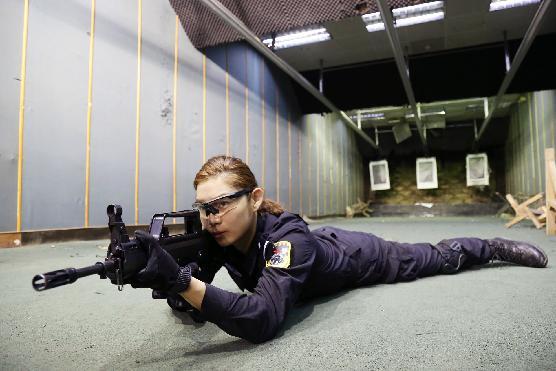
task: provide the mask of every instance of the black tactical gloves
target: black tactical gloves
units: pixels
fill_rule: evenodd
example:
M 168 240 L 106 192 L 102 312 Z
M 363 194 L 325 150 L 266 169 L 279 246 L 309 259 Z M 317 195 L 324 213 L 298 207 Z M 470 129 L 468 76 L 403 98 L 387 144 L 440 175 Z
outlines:
M 187 289 L 191 280 L 191 267 L 188 266 L 180 267 L 170 254 L 165 251 L 154 237 L 144 231 L 135 231 L 136 244 L 147 253 L 147 265 L 141 270 L 137 274 L 131 282 L 132 287 L 137 288 L 149 288 L 173 294 L 179 293 Z

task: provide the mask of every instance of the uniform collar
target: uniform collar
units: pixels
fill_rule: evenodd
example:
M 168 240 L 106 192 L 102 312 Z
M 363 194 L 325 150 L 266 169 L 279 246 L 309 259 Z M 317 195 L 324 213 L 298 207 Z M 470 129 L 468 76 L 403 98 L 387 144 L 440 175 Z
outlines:
M 246 272 L 252 277 L 256 271 L 258 262 L 265 259 L 263 252 L 265 244 L 267 243 L 269 234 L 276 222 L 277 217 L 268 213 L 262 213 L 257 215 L 257 221 L 256 232 L 250 248 L 245 258 L 245 262 L 244 267 L 246 268 Z

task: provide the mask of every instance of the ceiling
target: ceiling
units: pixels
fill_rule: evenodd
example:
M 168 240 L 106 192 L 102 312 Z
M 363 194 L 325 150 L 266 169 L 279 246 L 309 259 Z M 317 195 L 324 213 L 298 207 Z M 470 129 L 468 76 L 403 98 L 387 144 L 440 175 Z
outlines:
M 406 105 L 408 101 L 393 56 L 393 52 L 385 31 L 367 32 L 360 14 L 378 11 L 376 0 L 219 0 L 259 37 L 268 36 L 269 32 L 279 32 L 322 23 L 333 37 L 329 41 L 277 50 L 276 54 L 297 70 L 317 88 L 322 71 L 324 89 L 323 94 L 339 108 L 345 110 L 394 105 Z M 445 16 L 443 20 L 396 28 L 402 48 L 406 55 L 413 91 L 418 102 L 428 102 L 490 96 L 495 96 L 505 76 L 504 47 L 504 31 L 508 40 L 510 59 L 514 56 L 539 4 L 489 12 L 490 0 L 445 0 Z M 545 16 L 534 42 L 508 90 L 513 93 L 556 88 L 556 75 L 553 71 L 553 61 L 548 57 L 556 44 L 556 6 L 552 6 Z M 200 48 L 241 40 L 240 36 L 198 1 L 184 0 L 170 0 L 193 44 Z M 328 108 L 295 82 L 294 87 L 302 113 L 325 112 Z M 426 1 L 422 0 L 388 0 L 388 6 L 396 8 Z
M 405 155 L 424 150 L 416 132 L 400 146 L 396 144 L 388 127 L 381 128 L 383 135 L 375 131 L 376 126 L 392 126 L 397 117 L 411 123 L 408 101 L 393 55 L 393 51 L 385 31 L 367 32 L 360 14 L 377 11 L 375 0 L 219 0 L 261 39 L 271 32 L 279 32 L 316 24 L 324 25 L 333 38 L 324 42 L 276 50 L 277 55 L 297 70 L 317 88 L 322 75 L 324 95 L 338 107 L 353 117 L 358 109 L 384 113 L 387 119 L 362 121 L 362 129 L 370 136 L 381 135 L 380 151 L 376 152 L 364 143 L 358 146 L 366 157 L 393 154 Z M 540 4 L 529 5 L 489 13 L 490 0 L 445 0 L 445 16 L 443 20 L 396 28 L 406 60 L 415 97 L 424 112 L 443 111 L 447 129 L 430 129 L 427 141 L 431 151 L 468 151 L 474 140 L 474 121 L 479 125 L 484 118 L 483 97 L 489 97 L 490 104 L 497 93 L 506 74 L 504 32 L 506 36 L 509 56 L 512 60 Z M 520 99 L 520 93 L 548 89 L 556 89 L 556 76 L 552 56 L 556 40 L 556 6 L 551 6 L 545 16 L 536 37 L 515 76 L 481 141 L 483 148 L 501 148 L 507 134 L 507 116 L 511 105 Z M 238 41 L 242 38 L 196 1 L 186 0 L 170 0 L 189 37 L 198 49 Z M 326 112 L 327 108 L 298 84 L 293 83 L 301 113 Z M 426 1 L 422 0 L 387 0 L 390 7 L 399 7 Z
M 493 12 L 489 12 L 490 0 L 467 0 L 463 1 L 447 0 L 445 4 L 445 19 L 396 29 L 404 52 L 410 55 L 422 54 L 503 42 L 503 31 L 507 32 L 507 39 L 521 39 L 525 33 L 539 4 L 531 5 Z M 333 22 L 325 22 L 324 25 L 332 36 L 332 40 L 291 48 L 277 50 L 275 53 L 299 71 L 319 69 L 321 59 L 325 69 L 332 67 L 393 58 L 393 53 L 385 31 L 367 32 L 363 21 L 359 15 Z M 556 7 L 553 6 L 542 25 L 539 34 L 556 33 Z
M 256 35 L 260 38 L 272 34 L 326 22 L 330 23 L 369 12 L 379 11 L 374 0 L 218 0 L 221 4 L 237 17 Z M 177 14 L 184 29 L 194 46 L 200 49 L 243 40 L 243 37 L 198 1 L 188 0 L 170 0 L 171 5 Z M 387 0 L 389 6 L 397 8 L 407 6 L 423 0 Z

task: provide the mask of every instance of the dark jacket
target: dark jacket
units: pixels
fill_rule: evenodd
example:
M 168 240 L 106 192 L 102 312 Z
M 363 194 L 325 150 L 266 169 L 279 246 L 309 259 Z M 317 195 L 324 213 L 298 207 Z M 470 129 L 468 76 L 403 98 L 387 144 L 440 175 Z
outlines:
M 202 304 L 201 313 L 206 320 L 214 323 L 229 334 L 243 338 L 254 343 L 259 343 L 273 338 L 279 330 L 292 306 L 299 301 L 336 292 L 343 288 L 387 279 L 389 269 L 388 264 L 379 264 L 386 259 L 381 255 L 385 250 L 373 245 L 386 242 L 368 233 L 345 231 L 337 228 L 325 227 L 310 232 L 304 221 L 297 215 L 285 212 L 278 217 L 267 213 L 258 216 L 256 234 L 251 247 L 245 256 L 232 247 L 212 247 L 212 263 L 209 268 L 205 268 L 206 291 Z M 240 289 L 249 291 L 253 294 L 241 294 L 225 291 L 209 284 L 217 271 L 223 264 Z M 289 267 L 271 264 L 282 257 L 277 253 L 276 246 L 291 246 Z

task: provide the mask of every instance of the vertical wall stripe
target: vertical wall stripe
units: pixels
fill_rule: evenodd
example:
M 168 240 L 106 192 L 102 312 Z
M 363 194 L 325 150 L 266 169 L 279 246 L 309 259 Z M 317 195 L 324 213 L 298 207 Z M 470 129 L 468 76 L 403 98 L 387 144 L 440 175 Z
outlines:
M 291 141 L 291 118 L 289 110 L 288 112 L 288 119 L 287 123 L 288 135 L 288 210 L 292 211 L 292 164 Z
M 202 151 L 203 165 L 206 161 L 206 113 L 207 109 L 206 88 L 206 55 L 207 54 L 203 53 L 202 64 L 203 81 L 202 92 L 202 142 L 203 140 L 202 147 Z
M 541 169 L 541 151 L 539 143 L 539 123 L 537 111 L 537 105 L 533 103 L 533 113 L 535 133 L 535 139 L 537 151 L 536 150 L 537 157 L 537 161 L 538 187 L 535 193 L 542 192 L 544 189 L 542 181 L 542 175 L 543 171 Z M 536 92 L 533 96 L 534 98 L 534 103 L 538 100 L 535 98 Z M 542 163 L 544 164 L 544 160 Z M 543 153 L 544 156 L 544 150 Z
M 320 136 L 318 128 L 317 115 L 315 115 L 313 126 L 315 134 L 316 142 L 315 148 L 316 150 L 317 162 L 316 166 L 317 170 L 316 180 L 318 181 L 316 182 L 317 188 L 317 199 L 316 197 L 317 205 L 317 215 L 320 215 L 320 185 L 321 181 L 320 174 L 320 167 L 319 144 Z
M 514 130 L 514 156 L 515 166 L 517 174 L 516 179 L 516 193 L 522 192 L 521 177 L 522 173 L 521 164 L 521 157 L 523 156 L 518 155 L 518 148 L 520 148 L 520 135 L 519 116 L 516 117 L 517 123 Z M 519 104 L 518 107 L 519 110 Z
M 18 169 L 17 192 L 16 230 L 17 232 L 21 231 L 22 207 L 22 183 L 23 161 L 23 149 L 24 117 L 24 112 L 26 77 L 26 63 L 28 35 L 28 24 L 29 4 L 29 0 L 25 0 L 24 4 L 23 27 L 23 33 L 20 76 L 20 88 L 19 111 L 18 149 Z
M 548 121 L 551 128 L 551 148 L 556 148 L 556 135 L 555 131 L 556 123 L 552 120 L 556 120 L 556 101 L 555 97 L 556 93 L 555 92 L 551 92 L 552 97 L 551 101 L 552 105 L 552 116 L 550 116 Z
M 332 170 L 333 169 L 332 156 L 333 152 L 332 145 L 332 121 L 328 120 L 326 124 L 327 136 L 327 149 L 328 147 L 327 154 L 327 169 L 326 169 L 328 181 L 328 205 L 327 209 L 329 214 L 333 214 L 333 195 L 334 197 L 333 186 L 334 182 Z
M 509 157 L 509 153 L 506 145 L 505 150 L 505 156 L 506 160 L 505 167 L 506 165 L 505 172 L 505 178 L 506 188 L 507 190 L 510 189 L 509 180 L 510 179 L 509 175 L 509 171 L 508 166 L 510 158 Z
M 328 133 L 327 132 L 327 121 L 323 118 L 321 123 L 323 136 L 321 145 L 322 149 L 322 161 L 323 169 L 322 167 L 323 183 L 323 215 L 327 215 L 327 203 L 328 197 L 327 193 L 328 187 L 328 174 L 326 150 Z
M 179 36 L 179 19 L 177 15 L 175 17 L 174 51 L 174 59 L 173 82 L 173 101 L 172 110 L 173 108 L 172 117 L 172 189 L 173 195 L 172 200 L 172 210 L 177 212 L 177 147 L 176 143 L 177 133 L 177 92 L 178 70 Z
M 528 110 L 529 126 L 529 143 L 531 155 L 531 163 L 528 164 L 528 168 L 530 168 L 532 173 L 532 177 L 528 182 L 531 186 L 530 194 L 535 192 L 536 177 L 537 178 L 536 174 L 535 161 L 534 141 L 533 132 L 533 124 L 532 111 L 534 104 L 533 105 L 534 99 L 534 94 L 531 93 L 528 100 L 527 106 Z
M 338 168 L 339 173 L 338 192 L 338 199 L 340 207 L 340 213 L 344 213 L 345 207 L 345 205 L 343 205 L 343 201 L 342 192 L 344 179 L 343 174 L 343 160 L 342 155 L 343 137 L 344 136 L 340 135 L 338 137 L 338 162 L 339 170 Z M 337 125 L 338 127 L 342 127 L 341 125 Z M 343 132 L 341 130 L 339 134 Z
M 248 73 L 248 57 L 247 53 L 248 49 L 245 47 L 244 57 L 245 55 L 245 64 L 244 62 L 245 70 L 245 163 L 249 166 L 249 107 L 248 100 L 249 102 Z
M 329 129 L 328 131 L 329 126 L 327 121 L 323 116 L 323 132 L 324 136 L 323 145 L 323 173 L 324 177 L 323 181 L 324 187 L 323 196 L 324 194 L 323 205 L 323 215 L 327 215 L 329 207 L 328 203 L 329 203 L 330 186 L 329 171 L 329 151 L 327 151 L 328 145 Z
M 527 186 L 527 194 L 533 193 L 531 186 L 531 181 L 535 174 L 535 169 L 531 169 L 531 165 L 533 165 L 533 160 L 531 159 L 529 163 L 529 156 L 534 157 L 533 148 L 533 141 L 530 114 L 531 116 L 531 94 L 529 94 L 527 101 L 527 110 L 525 113 L 529 118 L 529 125 L 526 125 L 524 129 L 526 135 L 523 140 L 525 148 L 529 148 L 529 152 L 525 157 L 523 164 L 523 166 L 526 172 L 525 183 L 526 188 Z
M 299 213 L 302 217 L 303 215 L 303 183 L 302 160 L 302 133 L 303 127 L 302 129 L 301 124 L 298 128 L 298 164 L 299 198 Z
M 328 170 L 330 182 L 330 214 L 336 214 L 335 209 L 335 185 L 336 181 L 334 171 L 335 167 L 334 162 L 334 155 L 333 126 L 333 122 L 331 119 L 329 126 L 329 136 L 330 140 L 329 145 L 329 170 Z
M 513 190 L 513 186 L 512 182 L 513 176 L 512 172 L 513 170 L 513 159 L 511 155 L 512 150 L 511 152 L 512 137 L 511 137 L 513 122 L 512 116 L 510 116 L 510 123 L 508 139 L 508 144 L 506 144 L 506 168 L 507 180 L 506 182 L 509 193 L 514 193 Z
M 226 94 L 226 98 L 225 96 L 226 102 L 226 155 L 229 156 L 230 154 L 230 113 L 229 90 L 229 65 L 228 50 L 228 46 L 225 46 L 225 74 Z
M 332 120 L 327 120 L 326 124 L 327 136 L 327 140 L 326 147 L 328 148 L 327 153 L 327 167 L 326 169 L 328 181 L 328 205 L 327 209 L 329 215 L 333 213 L 334 209 L 333 208 L 333 198 L 334 194 L 333 189 L 334 184 L 333 173 L 333 167 L 332 156 L 333 152 L 332 141 Z
M 341 171 L 342 181 L 342 197 L 344 209 L 348 206 L 347 201 L 346 194 L 347 182 L 345 174 L 346 170 L 346 160 L 345 151 L 347 144 L 347 140 L 346 136 L 344 132 L 342 132 L 341 142 L 342 146 L 341 149 L 342 167 Z
M 89 189 L 90 183 L 90 148 L 92 104 L 92 90 L 93 68 L 94 39 L 95 21 L 95 6 L 96 8 L 95 0 L 91 0 L 90 32 L 89 48 L 88 83 L 87 113 L 86 122 L 86 152 L 85 175 L 85 184 L 84 207 L 84 227 L 89 227 L 89 197 L 90 193 Z
M 338 182 L 337 167 L 337 154 L 336 149 L 337 141 L 336 134 L 337 136 L 336 129 L 336 125 L 335 121 L 332 121 L 331 132 L 331 171 L 333 182 L 333 199 L 334 201 L 333 214 L 338 214 L 337 209 L 338 211 L 337 186 Z
M 520 130 L 521 132 L 521 127 L 519 123 L 521 119 L 519 116 L 519 114 L 521 103 L 518 106 L 518 110 L 517 123 L 515 135 L 516 135 L 515 144 L 516 164 L 516 166 L 518 170 L 518 175 L 517 182 L 518 180 L 517 188 L 522 192 L 523 192 L 523 188 L 522 179 L 523 172 L 521 166 L 522 161 L 522 157 L 523 157 L 520 152 L 519 156 L 517 150 L 522 147 L 520 141 L 521 135 Z
M 512 114 L 510 117 L 509 144 L 508 146 L 507 144 L 507 156 L 509 160 L 509 167 L 510 171 L 509 176 L 509 183 L 507 184 L 510 184 L 509 193 L 515 193 L 514 178 L 514 168 L 513 145 L 513 131 L 514 127 L 513 122 L 514 122 Z
M 311 131 L 313 126 L 314 125 L 310 125 L 311 119 L 310 121 L 310 116 L 307 116 L 305 120 L 304 119 L 305 125 L 305 129 L 308 135 L 309 139 L 309 143 L 308 160 L 309 164 L 308 179 L 308 201 L 309 199 L 308 206 L 308 215 L 311 216 L 313 212 L 312 206 L 313 200 L 313 195 L 312 172 L 312 160 L 313 154 L 312 150 L 313 144 L 313 136 Z
M 261 57 L 260 59 L 261 63 L 260 73 L 261 85 L 261 92 L 262 128 L 262 187 L 265 188 L 266 172 L 266 129 L 265 96 L 265 68 L 264 70 L 265 63 L 265 59 Z
M 336 122 L 335 127 L 335 133 L 334 137 L 335 143 L 335 163 L 336 185 L 336 207 L 337 213 L 341 214 L 340 201 L 340 176 L 339 171 L 340 173 L 339 152 L 339 147 L 340 143 L 339 139 L 337 135 L 337 128 L 338 126 Z
M 514 143 L 513 134 L 514 130 L 513 119 L 513 114 L 511 118 L 510 117 L 511 122 L 510 131 L 510 144 L 508 150 L 509 156 L 511 160 L 511 172 L 512 170 L 511 179 L 512 187 L 510 191 L 512 191 L 509 193 L 515 193 L 515 160 L 513 155 L 514 153 Z
M 552 91 L 551 94 L 551 111 L 552 115 L 550 117 L 549 115 L 548 124 L 550 125 L 551 131 L 551 148 L 556 148 L 556 135 L 555 131 L 556 123 L 552 120 L 556 120 L 556 92 Z
M 275 84 L 275 136 L 276 158 L 276 197 L 277 197 L 276 201 L 280 203 L 280 162 L 279 137 L 279 101 L 278 88 Z
M 542 127 L 542 150 L 544 151 L 548 146 L 546 140 L 546 122 L 545 118 L 546 118 L 544 107 L 544 94 L 540 94 L 540 103 L 541 121 L 540 123 Z M 543 158 L 544 160 L 544 155 Z
M 522 178 L 523 174 L 522 164 L 523 152 L 523 148 L 521 144 L 522 133 L 521 132 L 522 128 L 520 125 L 521 119 L 519 115 L 516 117 L 517 123 L 515 133 L 515 149 L 516 167 L 518 174 L 517 181 L 517 185 L 518 192 L 524 193 Z M 518 107 L 520 111 L 521 102 Z
M 521 152 L 519 156 L 518 154 L 518 158 L 519 164 L 518 162 L 519 172 L 519 179 L 521 192 L 525 191 L 524 177 L 523 160 L 524 155 Z M 522 143 L 521 142 L 521 138 L 523 137 L 522 132 L 522 126 L 520 125 L 521 119 L 521 104 L 522 103 L 518 104 L 518 119 L 517 134 L 516 132 L 517 137 L 516 140 L 518 148 L 524 148 Z
M 514 163 L 514 170 L 516 174 L 515 178 L 514 179 L 514 188 L 516 192 L 517 193 L 520 188 L 521 183 L 520 178 L 521 170 L 519 167 L 519 159 L 516 154 L 517 154 L 517 148 L 518 144 L 517 139 L 517 132 L 518 128 L 514 123 L 514 126 L 512 130 L 512 156 Z M 519 108 L 519 103 L 518 106 Z
M 506 159 L 507 157 L 506 165 L 506 169 L 509 169 L 509 173 L 506 171 L 508 175 L 507 186 L 507 190 L 511 193 L 515 193 L 513 190 L 513 169 L 512 144 L 513 146 L 512 139 L 513 117 L 511 114 L 510 119 L 510 124 L 508 137 L 508 141 L 506 145 Z
M 138 225 L 138 213 L 139 207 L 138 203 L 139 169 L 139 146 L 140 140 L 139 136 L 140 132 L 140 102 L 141 80 L 141 61 L 142 27 L 142 0 L 138 0 L 138 11 L 137 46 L 137 77 L 136 100 L 136 123 L 135 158 L 135 220 L 135 224 Z

